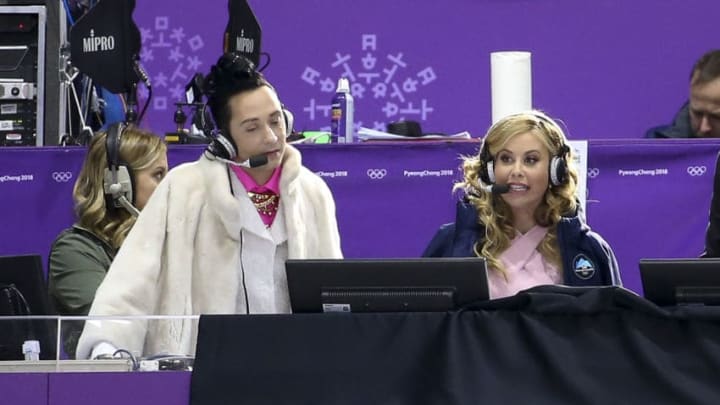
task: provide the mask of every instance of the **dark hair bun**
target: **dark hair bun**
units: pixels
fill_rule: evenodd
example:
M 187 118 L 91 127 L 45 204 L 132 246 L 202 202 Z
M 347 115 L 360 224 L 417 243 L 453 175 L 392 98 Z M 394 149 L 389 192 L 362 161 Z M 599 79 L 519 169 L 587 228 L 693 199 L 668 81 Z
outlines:
M 203 91 L 207 98 L 207 103 L 217 127 L 223 132 L 227 132 L 231 113 L 228 103 L 229 99 L 235 95 L 264 86 L 272 88 L 261 73 L 256 70 L 254 63 L 238 52 L 230 52 L 222 55 L 211 68 L 203 83 Z
M 206 77 L 203 87 L 205 93 L 209 98 L 224 92 L 230 91 L 239 87 L 244 87 L 243 84 L 249 81 L 255 82 L 263 76 L 256 71 L 254 63 L 238 52 L 229 52 L 222 55 L 215 64 L 211 68 L 210 72 Z

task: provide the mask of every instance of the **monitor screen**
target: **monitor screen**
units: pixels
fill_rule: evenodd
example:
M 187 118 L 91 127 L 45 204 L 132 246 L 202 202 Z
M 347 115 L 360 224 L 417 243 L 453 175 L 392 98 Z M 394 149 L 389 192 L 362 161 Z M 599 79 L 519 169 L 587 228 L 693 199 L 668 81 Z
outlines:
M 47 289 L 40 255 L 23 255 L 21 256 L 0 256 L 0 315 L 10 316 L 41 315 L 50 315 L 47 293 Z M 31 319 L 20 321 L 16 320 L 0 319 L 0 360 L 16 360 L 23 359 L 22 345 L 25 340 L 38 340 L 40 344 L 40 359 L 55 359 L 54 333 L 55 321 Z
M 286 267 L 291 306 L 294 313 L 311 312 L 362 312 L 445 311 L 459 308 L 472 303 L 489 299 L 485 259 L 479 258 L 417 258 L 413 259 L 357 259 L 287 260 Z
M 641 259 L 639 265 L 645 298 L 660 306 L 668 306 L 688 304 L 720 305 L 720 258 L 682 258 L 680 259 Z

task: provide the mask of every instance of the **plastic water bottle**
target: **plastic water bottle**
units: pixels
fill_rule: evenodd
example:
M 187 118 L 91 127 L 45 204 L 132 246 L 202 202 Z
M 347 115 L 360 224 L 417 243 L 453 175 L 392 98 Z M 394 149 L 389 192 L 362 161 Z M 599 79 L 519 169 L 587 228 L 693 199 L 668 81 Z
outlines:
M 337 90 L 331 102 L 331 143 L 352 143 L 354 140 L 354 101 L 350 91 L 349 82 L 347 78 L 340 78 L 338 82 Z

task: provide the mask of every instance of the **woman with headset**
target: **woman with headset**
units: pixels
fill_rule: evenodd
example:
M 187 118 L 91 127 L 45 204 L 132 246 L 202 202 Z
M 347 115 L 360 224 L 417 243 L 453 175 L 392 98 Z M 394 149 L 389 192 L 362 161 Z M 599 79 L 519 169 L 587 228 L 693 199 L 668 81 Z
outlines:
M 287 259 L 342 258 L 333 195 L 322 179 L 302 165 L 300 152 L 285 142 L 292 129 L 292 116 L 283 107 L 275 90 L 249 60 L 237 53 L 227 53 L 219 59 L 205 79 L 203 92 L 208 96 L 208 106 L 219 132 L 203 155 L 196 161 L 175 167 L 156 190 L 116 257 L 98 292 L 89 315 L 169 315 L 286 313 L 291 311 L 284 265 Z M 87 323 L 78 345 L 78 357 L 96 357 L 124 349 L 133 353 L 194 355 L 197 323 L 188 318 L 156 321 L 107 322 L 100 326 Z
M 464 179 L 454 187 L 464 191 L 464 199 L 458 203 L 455 222 L 442 226 L 423 253 L 426 257 L 482 257 L 486 259 L 491 298 L 505 297 L 534 286 L 546 284 L 560 284 L 578 286 L 621 285 L 616 259 L 610 246 L 587 226 L 577 201 L 577 172 L 563 131 L 551 118 L 539 111 L 528 111 L 503 118 L 492 126 L 486 135 L 479 155 L 465 158 L 463 163 Z
M 106 133 L 95 136 L 90 143 L 84 163 L 73 189 L 77 222 L 71 227 L 61 232 L 52 245 L 49 257 L 49 294 L 51 303 L 60 315 L 87 315 L 98 287 L 104 278 L 115 255 L 135 222 L 137 212 L 144 208 L 150 196 L 168 171 L 167 148 L 163 140 L 155 135 L 135 127 L 126 127 L 122 124 L 114 124 Z M 66 353 L 72 356 L 84 322 L 66 321 L 63 328 Z

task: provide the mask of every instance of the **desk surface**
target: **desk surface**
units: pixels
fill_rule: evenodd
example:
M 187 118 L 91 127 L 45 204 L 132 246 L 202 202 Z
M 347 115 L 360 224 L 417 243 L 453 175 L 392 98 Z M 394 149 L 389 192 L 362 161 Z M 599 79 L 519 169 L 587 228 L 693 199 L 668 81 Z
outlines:
M 720 387 L 717 383 L 717 371 L 720 364 L 720 308 L 665 311 L 622 289 L 610 288 L 579 291 L 556 287 L 543 288 L 487 303 L 473 311 L 450 313 L 372 314 L 315 314 L 248 316 L 201 316 L 195 367 L 192 378 L 192 405 L 215 405 L 239 398 L 254 404 L 489 404 L 617 404 L 720 404 Z
M 720 361 L 720 308 L 692 308 L 663 310 L 620 288 L 579 290 L 546 286 L 510 298 L 489 302 L 471 310 L 455 313 L 236 315 L 202 317 L 194 372 L 104 373 L 0 373 L 0 403 L 34 405 L 137 404 L 202 405 L 235 403 L 270 404 L 455 404 L 502 403 L 602 404 L 611 403 L 696 404 L 720 404 L 720 389 L 716 377 Z

